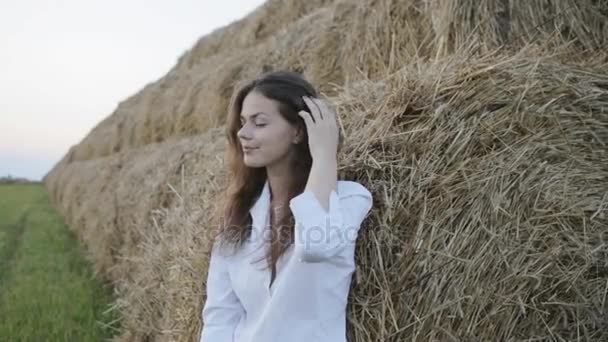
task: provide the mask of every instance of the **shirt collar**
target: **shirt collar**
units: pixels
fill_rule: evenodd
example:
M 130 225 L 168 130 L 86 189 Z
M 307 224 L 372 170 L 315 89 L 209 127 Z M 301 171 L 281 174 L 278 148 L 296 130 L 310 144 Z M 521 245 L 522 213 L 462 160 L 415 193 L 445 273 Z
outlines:
M 266 179 L 264 185 L 263 189 L 260 196 L 258 198 L 255 203 L 250 210 L 251 215 L 254 222 L 258 223 L 262 223 L 264 222 L 259 220 L 265 220 L 267 215 L 270 204 L 270 192 L 268 179 Z M 338 181 L 337 186 L 338 188 L 342 186 L 342 181 Z M 344 187 L 350 183 L 345 182 Z

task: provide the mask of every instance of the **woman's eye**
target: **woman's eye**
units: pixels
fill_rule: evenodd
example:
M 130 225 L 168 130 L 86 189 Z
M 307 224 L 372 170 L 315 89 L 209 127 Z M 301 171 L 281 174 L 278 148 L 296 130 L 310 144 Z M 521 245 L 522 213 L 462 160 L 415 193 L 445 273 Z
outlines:
M 255 127 L 264 127 L 268 124 L 262 123 L 255 123 L 255 125 L 254 123 Z M 247 122 L 241 121 L 240 124 L 242 128 L 246 123 Z

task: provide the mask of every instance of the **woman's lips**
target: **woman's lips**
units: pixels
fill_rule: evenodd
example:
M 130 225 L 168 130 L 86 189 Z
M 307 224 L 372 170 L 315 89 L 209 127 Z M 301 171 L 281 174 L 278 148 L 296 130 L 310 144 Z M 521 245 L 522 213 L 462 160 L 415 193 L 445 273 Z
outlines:
M 258 148 L 245 148 L 243 149 L 244 153 L 249 153 L 257 149 Z

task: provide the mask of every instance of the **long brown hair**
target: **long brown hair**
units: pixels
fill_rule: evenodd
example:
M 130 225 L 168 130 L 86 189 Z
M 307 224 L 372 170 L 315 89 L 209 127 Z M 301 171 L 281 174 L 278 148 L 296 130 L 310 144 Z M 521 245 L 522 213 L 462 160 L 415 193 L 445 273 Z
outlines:
M 223 204 L 220 215 L 223 219 L 218 237 L 221 243 L 233 247 L 233 251 L 241 247 L 252 234 L 252 220 L 248 213 L 262 192 L 267 176 L 265 167 L 255 168 L 244 165 L 242 147 L 236 133 L 241 129 L 240 116 L 244 99 L 252 90 L 278 102 L 279 113 L 291 124 L 302 129 L 304 136 L 298 143 L 293 145 L 295 157 L 290 161 L 292 174 L 288 188 L 289 200 L 304 190 L 311 169 L 312 161 L 308 145 L 308 136 L 304 122 L 298 113 L 303 110 L 310 111 L 301 96 L 317 97 L 317 90 L 298 73 L 287 71 L 271 71 L 263 74 L 259 77 L 235 88 L 230 104 L 227 121 L 227 136 L 229 144 L 227 152 L 227 159 L 229 167 L 229 176 Z M 277 219 L 277 226 L 273 226 L 274 210 L 270 210 L 271 243 L 265 258 L 271 271 L 271 284 L 276 274 L 276 262 L 294 241 L 294 218 L 290 210 L 282 210 Z M 288 203 L 282 203 L 283 208 L 288 208 Z

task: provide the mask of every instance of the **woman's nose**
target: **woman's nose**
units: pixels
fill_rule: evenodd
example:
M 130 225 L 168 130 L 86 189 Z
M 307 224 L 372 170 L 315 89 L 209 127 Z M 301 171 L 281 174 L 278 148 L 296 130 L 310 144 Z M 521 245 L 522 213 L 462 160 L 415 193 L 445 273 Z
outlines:
M 244 140 L 250 139 L 250 134 L 249 129 L 248 129 L 246 124 L 241 127 L 241 128 L 237 133 L 237 137 Z

